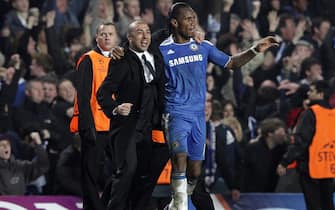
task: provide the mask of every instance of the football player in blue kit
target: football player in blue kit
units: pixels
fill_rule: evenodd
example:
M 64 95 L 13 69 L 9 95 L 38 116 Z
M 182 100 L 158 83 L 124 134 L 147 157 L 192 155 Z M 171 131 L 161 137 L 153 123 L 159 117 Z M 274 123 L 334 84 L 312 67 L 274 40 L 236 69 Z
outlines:
M 187 210 L 187 196 L 192 194 L 198 178 L 201 173 L 201 167 L 204 157 L 206 132 L 205 129 L 205 108 L 206 86 L 206 69 L 209 61 L 215 64 L 228 69 L 235 69 L 240 67 L 245 64 L 258 54 L 263 52 L 273 46 L 278 46 L 278 43 L 274 37 L 269 36 L 258 41 L 258 43 L 249 49 L 235 56 L 230 56 L 219 50 L 209 42 L 205 40 L 200 43 L 195 42 L 191 37 L 195 34 L 197 24 L 195 11 L 188 5 L 180 2 L 172 5 L 169 15 L 169 27 L 171 35 L 166 40 L 161 43 L 159 47 L 164 59 L 166 81 L 165 90 L 165 112 L 168 119 L 168 126 L 167 135 L 171 153 L 172 167 L 172 175 L 171 179 L 172 193 L 172 200 L 168 207 L 171 210 Z

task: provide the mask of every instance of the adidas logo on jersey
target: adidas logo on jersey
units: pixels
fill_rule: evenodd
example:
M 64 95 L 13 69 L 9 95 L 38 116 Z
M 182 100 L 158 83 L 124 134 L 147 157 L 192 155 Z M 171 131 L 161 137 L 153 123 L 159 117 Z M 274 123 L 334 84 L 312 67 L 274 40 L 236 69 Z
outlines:
M 169 49 L 167 53 L 168 55 L 176 53 L 175 52 L 175 51 L 171 49 Z

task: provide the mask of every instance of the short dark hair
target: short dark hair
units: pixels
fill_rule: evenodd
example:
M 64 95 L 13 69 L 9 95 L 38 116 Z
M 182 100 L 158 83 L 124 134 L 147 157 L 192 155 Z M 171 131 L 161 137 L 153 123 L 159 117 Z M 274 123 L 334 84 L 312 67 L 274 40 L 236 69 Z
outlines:
M 309 57 L 307 58 L 306 58 L 302 61 L 301 66 L 301 70 L 302 76 L 306 76 L 306 71 L 310 70 L 310 68 L 314 65 L 319 64 L 317 65 L 321 65 L 320 61 L 317 59 L 313 57 Z
M 279 128 L 283 128 L 286 129 L 286 126 L 284 122 L 278 118 L 267 118 L 263 120 L 260 125 L 261 134 L 264 138 L 265 137 L 270 133 L 272 133 Z
M 33 54 L 32 58 L 35 59 L 37 64 L 41 66 L 42 66 L 45 71 L 45 73 L 49 73 L 53 71 L 54 70 L 53 67 L 53 62 L 51 56 L 48 54 L 42 53 L 38 53 L 34 55 Z
M 323 93 L 324 95 L 324 100 L 325 100 L 329 101 L 328 100 L 330 96 L 330 86 L 327 81 L 321 80 L 317 80 L 319 81 L 315 81 L 311 83 L 311 86 L 314 86 L 317 92 L 319 93 Z
M 314 28 L 315 28 L 319 29 L 322 23 L 325 22 L 330 22 L 329 19 L 328 19 L 325 17 L 316 17 L 312 19 L 312 34 L 313 34 L 315 33 Z
M 278 25 L 278 29 L 285 27 L 286 27 L 287 21 L 288 20 L 293 20 L 291 21 L 295 22 L 294 17 L 291 15 L 287 13 L 283 13 L 285 14 L 280 15 L 279 23 Z
M 40 78 L 43 83 L 47 83 L 57 85 L 58 81 L 58 79 L 56 75 L 54 74 L 48 74 Z
M 11 139 L 9 135 L 5 134 L 1 134 L 0 132 L 0 141 L 6 140 L 10 142 L 11 140 L 9 139 Z
M 173 17 L 175 19 L 179 16 L 181 9 L 188 8 L 192 9 L 191 6 L 186 3 L 182 2 L 178 2 L 174 4 L 170 7 L 170 9 L 168 14 L 168 18 L 170 21 Z
M 186 3 L 182 2 L 176 2 L 178 3 L 174 3 L 170 8 L 168 15 L 168 27 L 170 32 L 172 32 L 172 26 L 170 21 L 172 20 L 170 19 L 177 19 L 177 16 L 178 18 L 181 12 L 181 10 L 186 8 L 191 9 L 193 10 L 191 6 Z

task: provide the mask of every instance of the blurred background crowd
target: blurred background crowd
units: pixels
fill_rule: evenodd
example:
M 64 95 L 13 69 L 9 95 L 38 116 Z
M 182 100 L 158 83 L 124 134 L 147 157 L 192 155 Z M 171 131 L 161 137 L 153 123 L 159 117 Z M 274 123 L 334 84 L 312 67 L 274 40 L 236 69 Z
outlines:
M 276 35 L 281 41 L 279 47 L 270 49 L 263 54 L 259 54 L 249 63 L 236 71 L 224 70 L 210 63 L 207 70 L 207 87 L 208 93 L 206 111 L 208 122 L 218 122 L 223 124 L 229 133 L 224 135 L 227 146 L 232 142 L 238 147 L 237 152 L 226 152 L 232 158 L 221 164 L 225 164 L 239 175 L 239 180 L 232 180 L 221 174 L 229 189 L 237 188 L 244 192 L 278 192 L 278 177 L 275 171 L 289 141 L 288 135 L 295 124 L 300 113 L 308 107 L 307 92 L 311 83 L 318 80 L 324 80 L 329 83 L 331 92 L 330 103 L 335 108 L 335 0 L 186 0 L 198 14 L 199 24 L 205 32 L 206 38 L 227 54 L 234 55 L 248 48 L 265 35 Z M 0 141 L 10 139 L 11 152 L 16 159 L 33 161 L 36 156 L 41 157 L 41 151 L 35 148 L 43 147 L 49 159 L 49 167 L 43 162 L 33 162 L 40 170 L 28 178 L 27 186 L 21 194 L 58 194 L 81 195 L 80 178 L 80 137 L 69 132 L 69 124 L 73 111 L 73 104 L 76 92 L 73 81 L 76 61 L 85 52 L 95 45 L 96 26 L 103 21 L 114 21 L 121 41 L 125 39 L 128 24 L 134 20 L 141 18 L 149 24 L 152 32 L 165 27 L 170 6 L 177 1 L 167 0 L 0 0 L 0 134 Z M 274 126 L 287 128 L 284 135 L 280 136 L 267 148 L 250 146 L 262 140 L 262 129 L 270 129 L 260 122 L 264 121 Z M 214 184 L 210 179 L 213 174 L 207 173 L 207 185 Z M 208 143 L 214 137 L 208 132 Z M 4 172 L 0 168 L 0 183 Z M 208 123 L 208 131 L 212 129 Z

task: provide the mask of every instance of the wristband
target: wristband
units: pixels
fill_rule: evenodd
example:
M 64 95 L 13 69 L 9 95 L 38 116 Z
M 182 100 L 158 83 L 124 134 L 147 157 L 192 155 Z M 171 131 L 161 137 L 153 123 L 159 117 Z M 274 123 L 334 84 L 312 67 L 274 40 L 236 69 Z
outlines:
M 258 55 L 260 52 L 257 51 L 255 46 L 251 47 L 250 50 L 255 54 L 253 55 Z

